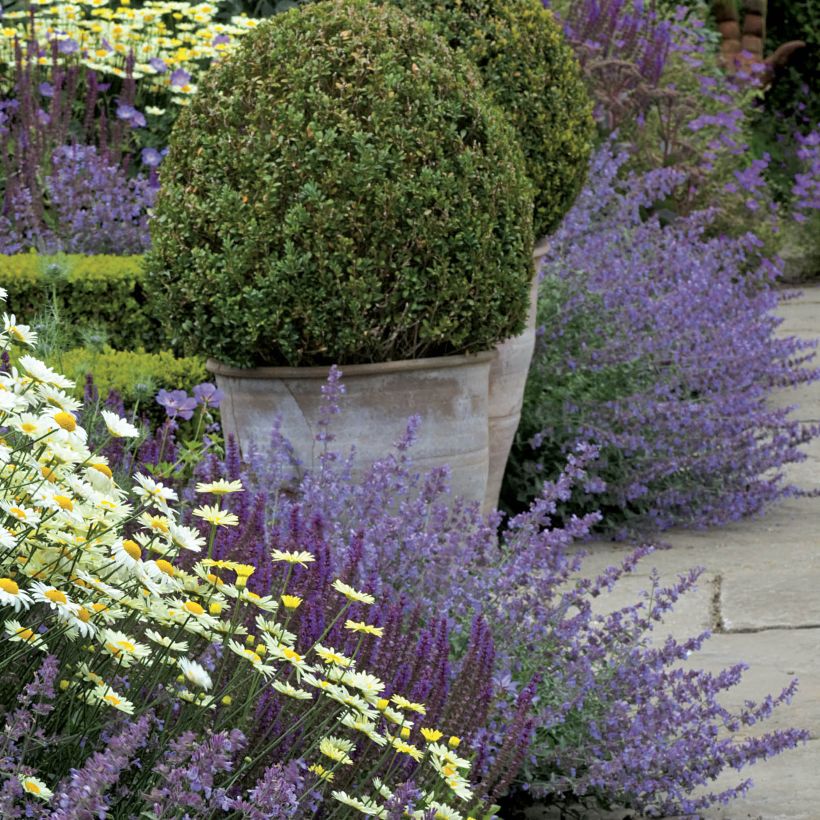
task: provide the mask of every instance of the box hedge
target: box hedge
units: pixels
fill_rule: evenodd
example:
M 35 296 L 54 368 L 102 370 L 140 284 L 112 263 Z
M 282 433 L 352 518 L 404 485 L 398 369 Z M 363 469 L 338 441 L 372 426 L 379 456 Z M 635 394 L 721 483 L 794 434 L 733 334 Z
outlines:
M 116 390 L 122 397 L 127 405 L 138 401 L 142 404 L 153 403 L 155 392 L 162 388 L 190 390 L 196 385 L 210 380 L 203 360 L 195 357 L 178 358 L 168 351 L 148 353 L 141 349 L 133 351 L 120 351 L 107 347 L 100 351 L 87 348 L 75 348 L 54 356 L 49 363 L 76 382 L 76 394 L 82 396 L 86 374 L 91 373 L 100 396 L 104 398 L 110 390 Z
M 41 256 L 35 253 L 0 256 L 0 284 L 8 293 L 6 311 L 16 315 L 19 321 L 30 323 L 55 299 L 62 325 L 77 342 L 79 338 L 78 330 L 100 326 L 106 330 L 107 340 L 115 348 L 156 347 L 159 326 L 147 305 L 147 294 L 145 290 L 141 256 L 73 255 Z

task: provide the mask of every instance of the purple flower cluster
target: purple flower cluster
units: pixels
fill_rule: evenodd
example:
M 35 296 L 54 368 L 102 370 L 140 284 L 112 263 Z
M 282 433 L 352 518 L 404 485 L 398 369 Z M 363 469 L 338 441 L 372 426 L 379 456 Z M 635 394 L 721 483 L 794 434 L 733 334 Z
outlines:
M 185 390 L 170 390 L 160 389 L 156 396 L 156 400 L 164 409 L 168 418 L 172 420 L 179 418 L 183 420 L 190 420 L 198 407 L 218 409 L 224 394 L 214 384 L 206 382 L 195 386 L 193 390 L 193 396 L 189 396 Z
M 0 252 L 10 254 L 33 248 L 42 252 L 141 254 L 148 246 L 147 212 L 153 204 L 158 185 L 155 162 L 147 162 L 149 173 L 141 176 L 131 173 L 131 150 L 134 130 L 145 125 L 145 116 L 134 107 L 135 83 L 130 74 L 130 61 L 117 103 L 116 116 L 108 116 L 105 95 L 107 88 L 92 71 L 64 63 L 60 44 L 56 39 L 45 49 L 35 42 L 15 43 L 16 53 L 13 94 L 0 103 L 0 158 L 4 187 L 0 209 Z M 48 80 L 43 81 L 39 61 L 50 57 Z
M 798 134 L 794 135 L 798 145 L 797 156 L 802 164 L 802 170 L 795 175 L 792 193 L 794 200 L 794 219 L 799 222 L 805 222 L 810 214 L 820 211 L 820 129 L 816 129 L 805 136 Z
M 804 366 L 812 356 L 812 343 L 777 335 L 777 265 L 755 261 L 759 243 L 751 234 L 736 239 L 709 235 L 711 212 L 694 213 L 667 224 L 651 210 L 681 182 L 682 174 L 670 169 L 619 179 L 626 157 L 605 146 L 594 161 L 588 186 L 553 239 L 542 275 L 542 333 L 527 391 L 524 414 L 507 480 L 507 502 L 515 505 L 536 494 L 542 480 L 556 474 L 565 456 L 581 440 L 599 445 L 602 458 L 589 470 L 601 491 L 593 501 L 577 499 L 582 506 L 602 507 L 641 527 L 664 528 L 674 524 L 705 525 L 729 521 L 760 510 L 774 500 L 798 491 L 783 481 L 783 466 L 804 459 L 800 445 L 819 432 L 790 419 L 787 410 L 772 408 L 772 392 L 817 379 L 818 371 Z
M 760 721 L 791 696 L 794 688 L 735 713 L 720 706 L 720 695 L 739 680 L 740 666 L 716 675 L 682 667 L 681 661 L 701 646 L 707 635 L 652 647 L 647 638 L 680 597 L 696 585 L 699 571 L 692 571 L 666 589 L 657 584 L 650 597 L 600 620 L 592 615 L 592 601 L 633 569 L 652 548 L 642 547 L 597 578 L 578 581 L 583 557 L 568 548 L 600 522 L 599 513 L 557 519 L 577 488 L 595 484 L 597 449 L 582 445 L 567 457 L 565 469 L 555 481 L 546 484 L 529 509 L 509 522 L 499 542 L 498 515 L 484 520 L 475 507 L 448 496 L 446 471 L 419 474 L 409 456 L 421 422 L 413 418 L 395 449 L 358 479 L 352 475 L 348 458 L 333 450 L 332 422 L 344 392 L 336 370 L 325 387 L 326 423 L 319 437 L 327 448 L 320 471 L 303 474 L 277 428 L 266 453 L 248 453 L 243 461 L 234 442 L 228 442 L 224 460 L 212 454 L 201 462 L 194 480 L 242 479 L 248 491 L 224 498 L 241 525 L 221 530 L 214 545 L 214 557 L 245 560 L 259 566 L 248 585 L 259 594 L 281 589 L 282 569 L 268 560 L 271 549 L 307 549 L 317 558 L 310 570 L 294 567 L 290 589 L 304 598 L 289 627 L 307 644 L 323 633 L 338 605 L 323 589 L 336 576 L 383 599 L 366 613 L 385 635 L 360 647 L 363 664 L 388 683 L 388 693 L 397 692 L 427 703 L 426 721 L 447 731 L 459 731 L 475 749 L 474 771 L 479 792 L 498 797 L 520 777 L 543 801 L 614 800 L 654 813 L 694 812 L 716 801 L 727 801 L 748 784 L 704 796 L 691 796 L 724 770 L 736 769 L 799 743 L 806 735 L 798 731 L 771 732 L 755 742 L 730 739 L 732 730 Z M 258 748 L 288 725 L 287 705 L 274 694 L 260 698 L 249 748 Z M 355 648 L 341 629 L 333 627 L 325 640 L 345 652 Z M 407 793 L 401 800 L 412 800 L 412 766 L 406 767 Z M 182 498 L 195 499 L 190 486 L 180 488 Z M 353 606 L 351 618 L 365 616 Z M 289 754 L 299 754 L 298 738 Z M 454 658 L 451 646 L 463 647 Z
M 628 118 L 645 113 L 651 103 L 659 97 L 661 79 L 671 46 L 671 25 L 657 15 L 653 4 L 633 3 L 628 0 L 584 0 L 571 4 L 564 20 L 564 31 L 575 51 L 597 104 L 596 116 L 608 133 Z M 550 0 L 544 0 L 544 5 L 550 7 Z

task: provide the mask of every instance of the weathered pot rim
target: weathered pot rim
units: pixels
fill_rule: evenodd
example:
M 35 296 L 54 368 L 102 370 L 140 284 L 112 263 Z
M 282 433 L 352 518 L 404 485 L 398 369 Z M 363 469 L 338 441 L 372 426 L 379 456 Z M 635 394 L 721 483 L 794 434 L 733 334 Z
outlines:
M 345 365 L 338 366 L 344 377 L 353 376 L 380 375 L 421 370 L 455 368 L 489 363 L 495 355 L 495 350 L 471 354 L 392 361 L 388 362 Z M 288 367 L 282 366 L 239 368 L 228 365 L 208 357 L 205 368 L 214 375 L 234 378 L 257 379 L 285 379 L 326 380 L 331 366 Z

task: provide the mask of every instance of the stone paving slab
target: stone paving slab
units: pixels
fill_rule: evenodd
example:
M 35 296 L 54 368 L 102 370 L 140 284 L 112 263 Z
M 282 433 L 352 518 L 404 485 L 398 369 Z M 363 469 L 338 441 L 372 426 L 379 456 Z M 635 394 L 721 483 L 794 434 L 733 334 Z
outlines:
M 713 629 L 713 604 L 717 589 L 718 580 L 716 576 L 705 574 L 699 580 L 698 588 L 692 591 L 678 601 L 673 611 L 653 630 L 652 637 L 655 642 L 661 643 L 670 635 L 680 640 Z M 593 601 L 592 608 L 594 615 L 604 615 L 621 608 L 631 606 L 640 601 L 649 604 L 645 594 L 651 590 L 650 576 L 638 574 L 623 578 L 610 592 L 606 592 Z
M 725 807 L 711 809 L 703 815 L 706 820 L 819 820 L 820 811 L 820 741 L 813 740 L 801 748 L 784 753 L 761 764 L 755 765 L 749 774 L 756 784 L 745 798 L 736 800 Z M 734 782 L 729 778 L 717 780 L 717 786 Z
M 776 729 L 795 728 L 808 729 L 813 739 L 820 739 L 820 628 L 796 630 L 769 630 L 757 633 L 716 634 L 704 643 L 700 651 L 692 655 L 688 662 L 694 668 L 703 669 L 714 674 L 738 662 L 746 663 L 749 667 L 738 685 L 721 697 L 721 703 L 728 708 L 737 709 L 748 699 L 758 702 L 769 694 L 778 695 L 796 676 L 799 680 L 799 688 L 791 704 L 779 708 L 751 735 Z M 757 782 L 757 773 L 768 767 L 767 763 L 754 765 L 748 774 Z
M 820 555 L 805 555 L 803 560 L 791 568 L 771 569 L 761 567 L 744 572 L 730 572 L 722 578 L 719 603 L 723 629 L 728 632 L 745 631 L 758 631 L 763 629 L 820 627 Z
M 634 604 L 649 586 L 653 567 L 666 584 L 697 565 L 705 568 L 697 588 L 680 600 L 671 614 L 654 632 L 658 640 L 670 634 L 682 640 L 710 628 L 715 634 L 686 663 L 715 674 L 739 661 L 750 666 L 737 686 L 721 695 L 721 704 L 736 711 L 748 700 L 758 701 L 770 694 L 776 695 L 796 676 L 801 684 L 792 703 L 777 710 L 769 720 L 747 730 L 749 735 L 793 727 L 808 729 L 813 739 L 802 747 L 757 764 L 747 770 L 725 774 L 709 790 L 727 789 L 749 776 L 755 785 L 746 797 L 703 814 L 705 820 L 820 820 L 820 496 L 786 499 L 759 516 L 708 530 L 675 530 L 660 537 L 671 548 L 659 550 L 642 561 L 633 575 L 624 578 L 595 604 L 596 615 Z M 820 286 L 803 289 L 801 299 L 782 304 L 777 312 L 785 319 L 780 332 L 806 339 L 820 338 Z M 624 559 L 634 547 L 626 544 L 600 541 L 582 546 L 588 554 L 581 573 L 591 577 Z M 820 384 L 781 392 L 775 399 L 776 407 L 800 403 L 794 419 L 820 421 Z M 820 490 L 820 439 L 806 445 L 807 461 L 788 466 L 788 480 L 807 490 Z M 583 814 L 591 820 L 638 820 L 637 813 L 625 810 Z M 543 809 L 528 812 L 528 817 L 557 820 L 559 813 Z

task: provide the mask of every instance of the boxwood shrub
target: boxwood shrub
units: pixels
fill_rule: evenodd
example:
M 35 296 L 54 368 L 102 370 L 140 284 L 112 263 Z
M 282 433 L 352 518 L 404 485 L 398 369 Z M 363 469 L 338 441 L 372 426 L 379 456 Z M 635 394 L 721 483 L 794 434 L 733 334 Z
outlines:
M 95 387 L 103 398 L 112 390 L 117 390 L 127 405 L 138 402 L 152 406 L 155 394 L 161 388 L 190 390 L 196 385 L 209 380 L 204 361 L 196 357 L 176 357 L 169 351 L 149 353 L 142 349 L 130 351 L 121 351 L 106 347 L 100 351 L 80 346 L 57 355 L 49 363 L 76 382 L 76 394 L 82 396 L 86 374 L 90 373 L 93 377 Z
M 78 254 L 49 256 L 32 253 L 0 255 L 0 284 L 8 293 L 6 311 L 15 314 L 19 321 L 31 323 L 47 304 L 55 301 L 60 313 L 62 327 L 70 333 L 92 326 L 104 328 L 108 340 L 113 346 L 127 348 L 141 346 L 150 348 L 156 343 L 159 325 L 152 315 L 144 285 L 141 256 L 87 255 Z
M 392 0 L 410 14 L 432 21 L 450 45 L 466 55 L 478 66 L 484 83 L 517 130 L 526 158 L 529 176 L 536 185 L 534 228 L 537 237 L 551 233 L 573 202 L 584 180 L 592 147 L 593 127 L 590 102 L 574 52 L 565 41 L 552 13 L 544 8 L 540 0 Z
M 146 267 L 170 338 L 188 352 L 203 352 L 236 366 L 375 362 L 480 351 L 522 329 L 531 275 L 532 190 L 514 131 L 485 93 L 475 68 L 424 25 L 391 6 L 380 7 L 361 0 L 331 0 L 294 9 L 262 23 L 231 56 L 210 71 L 173 131 L 152 226 L 153 244 Z

